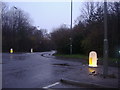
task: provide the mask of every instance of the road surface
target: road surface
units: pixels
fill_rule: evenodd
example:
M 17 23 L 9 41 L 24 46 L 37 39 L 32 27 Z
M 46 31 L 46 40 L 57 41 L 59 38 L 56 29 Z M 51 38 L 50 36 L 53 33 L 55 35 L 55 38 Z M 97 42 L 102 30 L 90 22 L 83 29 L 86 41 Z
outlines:
M 82 66 L 83 65 L 79 62 L 76 62 L 64 60 L 59 60 L 52 56 L 51 55 L 55 52 L 53 51 L 49 52 L 33 53 L 17 53 L 11 54 L 7 53 L 3 53 L 2 59 L 2 67 L 3 71 L 2 76 L 3 81 L 2 82 L 2 87 L 5 88 L 77 88 L 76 86 L 66 85 L 60 83 L 60 79 L 63 78 L 76 68 L 78 68 Z

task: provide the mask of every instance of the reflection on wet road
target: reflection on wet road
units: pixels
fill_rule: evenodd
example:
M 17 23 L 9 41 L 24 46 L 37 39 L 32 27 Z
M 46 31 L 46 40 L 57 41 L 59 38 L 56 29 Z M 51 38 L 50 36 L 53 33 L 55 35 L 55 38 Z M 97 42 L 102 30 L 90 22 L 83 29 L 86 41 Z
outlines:
M 44 53 L 23 53 L 15 54 L 3 53 L 2 60 L 3 58 L 3 88 L 41 88 L 51 84 L 57 82 L 62 78 L 68 74 L 71 70 L 81 66 L 81 63 L 75 62 L 70 61 L 58 60 L 54 58 L 49 58 L 41 56 Z M 47 53 L 51 54 L 51 52 L 44 52 Z

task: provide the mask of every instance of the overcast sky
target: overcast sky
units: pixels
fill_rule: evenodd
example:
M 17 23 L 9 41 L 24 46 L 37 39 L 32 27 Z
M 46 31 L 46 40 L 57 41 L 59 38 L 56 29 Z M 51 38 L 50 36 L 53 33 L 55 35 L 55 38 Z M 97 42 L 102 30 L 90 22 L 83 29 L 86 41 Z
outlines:
M 32 23 L 34 26 L 38 26 L 42 29 L 47 29 L 49 33 L 50 32 L 53 30 L 53 29 L 58 27 L 63 24 L 68 24 L 66 25 L 70 26 L 71 14 L 71 5 L 70 7 L 71 3 L 69 2 L 10 2 L 7 4 L 11 7 L 14 6 L 18 8 L 20 8 L 29 14 L 30 18 L 32 19 Z M 74 21 L 80 14 L 80 9 L 82 6 L 81 2 L 73 2 L 73 24 L 74 26 Z

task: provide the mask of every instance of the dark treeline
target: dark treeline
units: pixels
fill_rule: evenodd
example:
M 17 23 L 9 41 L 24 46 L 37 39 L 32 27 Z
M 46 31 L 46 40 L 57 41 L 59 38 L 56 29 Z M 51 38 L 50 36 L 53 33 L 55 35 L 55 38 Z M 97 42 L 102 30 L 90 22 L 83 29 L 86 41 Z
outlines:
M 73 54 L 83 54 L 88 55 L 88 54 L 91 50 L 95 50 L 98 54 L 100 58 L 103 54 L 103 49 L 104 31 L 104 4 L 99 2 L 86 2 L 88 3 L 84 3 L 84 8 L 82 8 L 81 13 L 82 13 L 77 19 L 77 21 L 75 25 L 72 30 L 71 30 L 64 25 L 62 27 L 58 28 L 54 31 L 51 33 L 51 37 L 55 44 L 56 48 L 59 54 L 60 53 L 69 54 L 70 52 L 70 37 L 72 37 L 73 50 Z M 109 1 L 107 10 L 108 10 L 107 16 L 108 26 L 108 37 L 109 51 L 109 55 L 110 57 L 114 57 L 118 56 L 119 53 L 118 52 L 120 49 L 120 42 L 117 40 L 120 40 L 120 23 L 118 26 L 118 24 L 120 20 L 120 2 L 116 2 L 112 3 L 110 2 Z
M 47 34 L 47 30 L 43 29 L 38 30 L 37 27 L 34 26 L 30 23 L 32 22 L 27 13 L 26 13 L 22 10 L 16 7 L 14 7 L 8 8 L 8 5 L 6 3 L 2 3 L 2 48 L 3 52 L 9 52 L 10 48 L 13 48 L 15 52 L 30 52 L 30 50 L 32 47 L 34 51 L 44 51 L 51 50 L 52 46 L 53 46 L 50 39 L 49 35 Z
M 60 27 L 55 29 L 54 31 L 49 34 L 47 32 L 44 28 L 39 30 L 34 26 L 33 26 L 31 22 L 32 22 L 28 15 L 24 11 L 20 9 L 15 7 L 9 8 L 3 2 L 2 9 L 2 37 L 3 41 L 2 44 L 2 48 L 4 52 L 8 52 L 12 47 L 16 52 L 28 52 L 32 48 L 36 51 L 45 51 L 49 50 L 56 49 L 58 53 L 66 54 L 70 54 L 70 45 L 72 40 L 73 50 L 73 54 L 81 54 L 88 55 L 88 54 L 91 50 L 95 50 L 98 54 L 100 58 L 103 54 L 103 50 L 104 30 L 104 4 L 99 2 L 86 2 L 85 4 L 84 2 L 84 7 L 81 11 L 81 15 L 77 18 L 74 26 L 71 31 L 70 28 L 65 25 L 60 26 Z M 109 51 L 109 55 L 110 57 L 114 57 L 118 56 L 118 52 L 120 49 L 120 41 L 119 43 L 120 37 L 120 23 L 119 25 L 120 17 L 120 2 L 110 2 L 109 1 L 107 10 L 108 10 L 107 16 L 108 26 L 108 37 Z

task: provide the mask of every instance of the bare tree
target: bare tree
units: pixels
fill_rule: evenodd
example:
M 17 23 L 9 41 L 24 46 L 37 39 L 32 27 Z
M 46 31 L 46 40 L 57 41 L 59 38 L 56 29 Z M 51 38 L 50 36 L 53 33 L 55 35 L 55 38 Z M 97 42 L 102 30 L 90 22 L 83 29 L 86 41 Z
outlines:
M 91 18 L 94 14 L 94 12 L 95 14 L 97 10 L 101 5 L 101 3 L 97 2 L 85 2 L 84 1 L 83 6 L 81 9 L 81 13 L 82 13 L 79 17 L 80 20 L 82 21 L 91 20 Z

